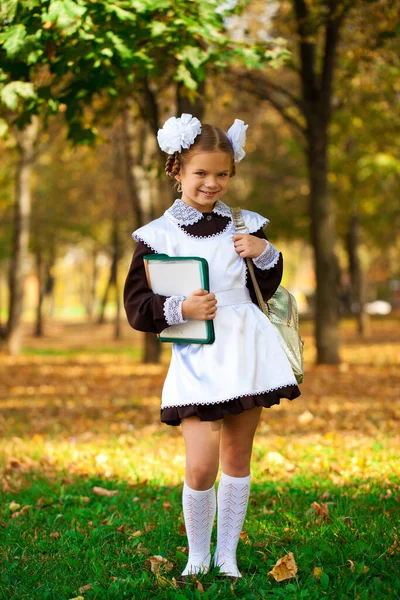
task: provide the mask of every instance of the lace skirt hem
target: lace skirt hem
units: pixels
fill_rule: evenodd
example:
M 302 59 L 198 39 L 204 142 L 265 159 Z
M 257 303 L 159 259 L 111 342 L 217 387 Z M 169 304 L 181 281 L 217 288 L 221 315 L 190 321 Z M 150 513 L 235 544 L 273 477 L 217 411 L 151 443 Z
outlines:
M 280 403 L 281 398 L 285 398 L 292 400 L 300 396 L 301 393 L 297 385 L 291 385 L 273 390 L 257 395 L 250 395 L 231 399 L 227 401 L 204 405 L 192 405 L 160 408 L 160 414 L 161 422 L 173 426 L 177 426 L 181 424 L 181 419 L 195 416 L 199 417 L 201 421 L 214 421 L 222 418 L 226 415 L 236 415 L 246 410 L 261 406 L 267 408 Z

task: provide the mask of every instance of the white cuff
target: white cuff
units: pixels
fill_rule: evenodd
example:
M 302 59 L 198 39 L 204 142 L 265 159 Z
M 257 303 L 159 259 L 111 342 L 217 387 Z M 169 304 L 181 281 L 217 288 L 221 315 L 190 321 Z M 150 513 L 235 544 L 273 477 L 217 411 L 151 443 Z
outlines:
M 183 319 L 182 314 L 182 303 L 186 298 L 183 296 L 170 296 L 165 300 L 163 309 L 165 318 L 169 326 L 185 323 L 187 322 L 187 319 Z
M 266 240 L 266 247 L 262 253 L 258 256 L 252 259 L 255 266 L 260 269 L 265 270 L 272 268 L 276 265 L 279 259 L 280 252 L 269 242 Z

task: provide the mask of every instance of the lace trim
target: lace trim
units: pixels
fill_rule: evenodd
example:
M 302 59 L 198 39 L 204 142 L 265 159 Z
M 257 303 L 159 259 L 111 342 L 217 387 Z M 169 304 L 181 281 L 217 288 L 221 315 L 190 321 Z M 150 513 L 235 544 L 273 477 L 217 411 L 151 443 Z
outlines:
M 135 233 L 132 233 L 132 235 L 133 239 L 137 242 L 141 241 L 154 251 L 152 252 L 159 253 L 156 249 L 151 246 L 144 238 L 140 236 Z
M 209 402 L 201 402 L 201 405 L 210 405 L 220 403 L 228 402 L 237 398 L 253 395 L 259 395 L 280 389 L 286 387 L 292 386 L 297 387 L 297 382 L 294 377 L 293 380 L 290 381 L 273 388 L 269 388 L 261 391 L 250 391 L 243 394 L 238 394 L 233 397 L 225 399 L 219 399 L 213 400 Z M 191 406 L 193 405 L 188 403 L 182 404 L 167 404 L 161 403 L 161 409 L 179 407 Z
M 179 226 L 186 226 L 195 224 L 203 218 L 203 213 L 200 211 L 189 205 L 180 199 L 176 199 L 171 207 L 165 211 L 165 215 L 171 217 Z M 230 208 L 226 204 L 219 200 L 217 200 L 214 207 L 213 212 L 222 216 L 226 216 L 232 219 Z
M 163 308 L 165 319 L 169 326 L 185 323 L 188 321 L 182 318 L 182 304 L 185 299 L 185 296 L 170 296 L 165 300 Z
M 265 270 L 270 269 L 276 265 L 279 259 L 280 252 L 269 242 L 268 242 L 265 249 L 259 256 L 252 259 L 255 266 L 260 269 Z
M 217 201 L 212 212 L 214 212 L 222 216 L 228 217 L 232 220 L 232 216 L 230 207 L 223 202 L 219 200 L 217 200 Z
M 205 236 L 199 236 L 193 235 L 189 233 L 172 217 L 168 214 L 168 210 L 164 213 L 166 218 L 170 220 L 178 229 L 188 237 L 198 241 L 203 241 L 220 236 L 221 235 L 228 231 L 228 229 L 232 226 L 232 222 L 228 222 L 224 229 L 217 233 L 211 235 Z

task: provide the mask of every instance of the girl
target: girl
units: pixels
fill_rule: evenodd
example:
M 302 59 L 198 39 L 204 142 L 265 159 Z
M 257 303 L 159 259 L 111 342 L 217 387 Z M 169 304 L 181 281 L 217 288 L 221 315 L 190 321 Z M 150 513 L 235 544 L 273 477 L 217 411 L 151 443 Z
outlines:
M 280 398 L 294 399 L 300 395 L 296 380 L 272 324 L 258 307 L 255 291 L 247 271 L 245 257 L 251 257 L 264 299 L 268 300 L 279 286 L 282 276 L 282 255 L 266 238 L 263 229 L 269 221 L 256 212 L 244 210 L 243 215 L 250 234 L 236 234 L 230 209 L 222 200 L 235 173 L 235 164 L 245 156 L 244 147 L 247 125 L 237 119 L 227 133 L 214 125 L 204 124 L 190 114 L 183 113 L 180 118 L 171 117 L 158 132 L 158 142 L 162 150 L 168 153 L 165 169 L 167 176 L 179 182 L 178 191 L 183 193 L 161 217 L 136 230 L 132 235 L 137 243 L 124 289 L 124 304 L 129 324 L 136 330 L 159 333 L 168 326 L 184 322 L 188 319 L 213 320 L 216 338 L 214 344 L 173 344 L 171 362 L 162 392 L 161 421 L 172 426 L 181 424 L 186 448 L 186 468 L 182 499 L 189 549 L 188 562 L 181 576 L 205 572 L 210 568 L 210 541 L 216 509 L 215 483 L 220 461 L 222 470 L 218 491 L 217 543 L 213 564 L 224 575 L 235 578 L 242 577 L 237 565 L 236 550 L 247 508 L 250 489 L 250 462 L 254 436 L 262 409 L 280 403 Z M 142 256 L 153 252 L 176 256 L 198 256 L 208 259 L 211 291 L 195 290 L 187 297 L 155 295 L 147 284 Z

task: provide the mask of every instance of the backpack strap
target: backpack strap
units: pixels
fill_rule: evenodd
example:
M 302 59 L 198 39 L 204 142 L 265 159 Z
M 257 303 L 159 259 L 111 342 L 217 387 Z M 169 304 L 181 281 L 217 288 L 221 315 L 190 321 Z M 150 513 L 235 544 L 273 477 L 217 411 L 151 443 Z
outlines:
M 261 291 L 255 276 L 254 267 L 251 257 L 246 257 L 246 261 L 250 274 L 256 294 L 260 310 L 268 317 L 268 307 L 267 303 L 263 299 Z M 236 233 L 241 234 L 248 234 L 249 230 L 244 221 L 243 215 L 242 211 L 240 207 L 233 207 L 231 211 Z

